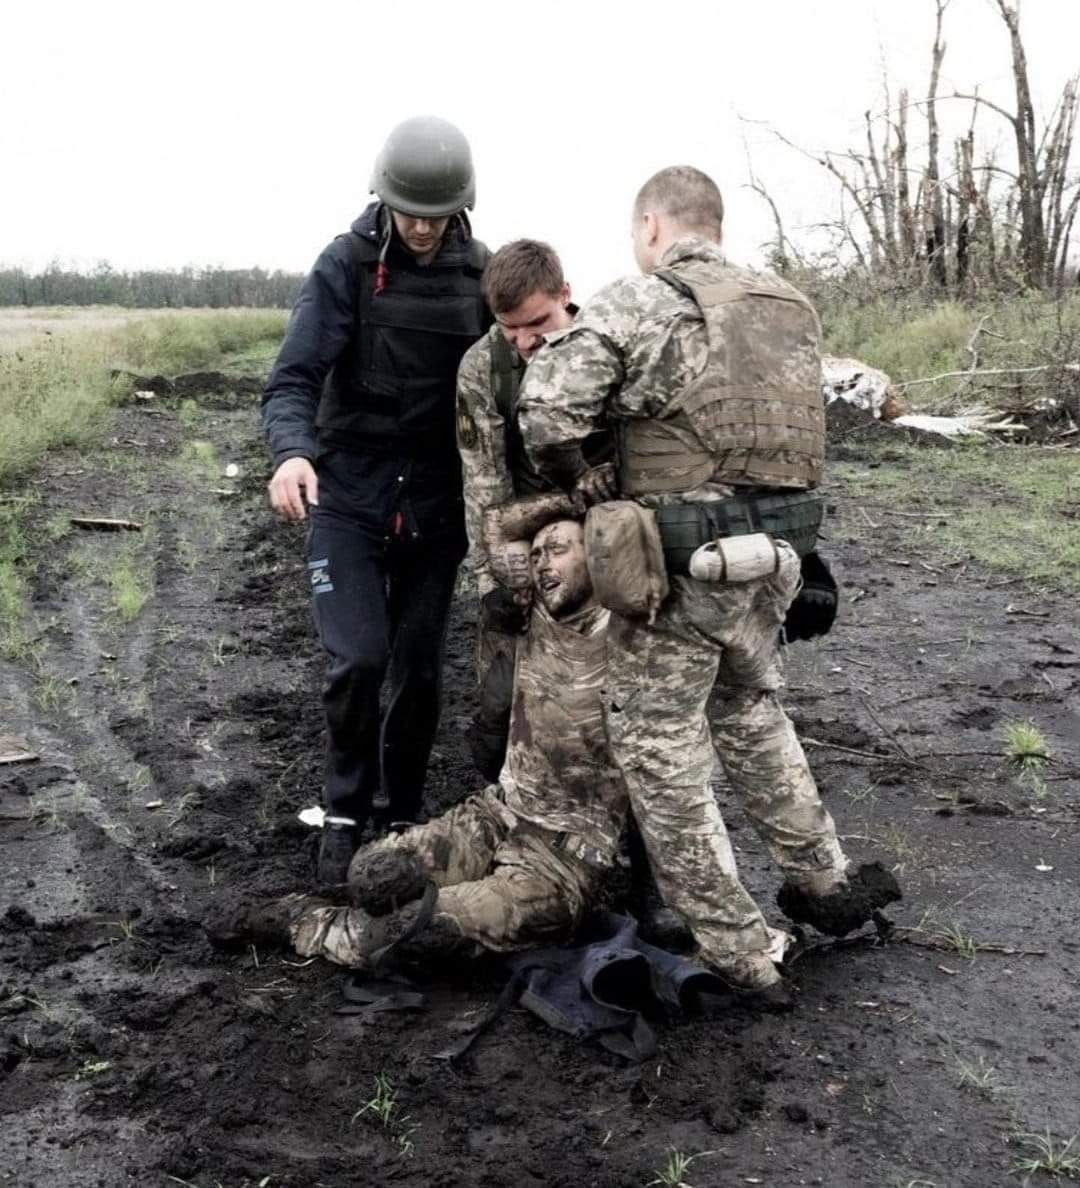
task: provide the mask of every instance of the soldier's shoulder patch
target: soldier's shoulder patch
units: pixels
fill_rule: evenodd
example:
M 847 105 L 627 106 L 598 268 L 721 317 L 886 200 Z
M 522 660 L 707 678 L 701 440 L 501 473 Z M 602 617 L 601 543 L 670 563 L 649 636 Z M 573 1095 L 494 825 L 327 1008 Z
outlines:
M 458 443 L 461 448 L 471 450 L 477 447 L 479 436 L 476 421 L 469 403 L 463 394 L 459 393 L 457 398 L 456 427 Z

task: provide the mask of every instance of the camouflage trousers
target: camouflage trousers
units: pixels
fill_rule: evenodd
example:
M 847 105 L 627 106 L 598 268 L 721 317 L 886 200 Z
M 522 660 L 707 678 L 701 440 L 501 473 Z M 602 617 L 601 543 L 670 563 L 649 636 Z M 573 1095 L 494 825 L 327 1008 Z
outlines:
M 632 806 L 661 895 L 692 929 L 704 959 L 722 966 L 735 958 L 768 950 L 770 941 L 763 915 L 739 879 L 732 848 L 711 787 L 714 741 L 728 781 L 787 879 L 796 882 L 811 875 L 842 874 L 847 863 L 793 727 L 776 696 L 782 681 L 778 639 L 785 613 L 798 588 L 800 565 L 795 552 L 781 543 L 781 564 L 776 575 L 743 584 L 717 585 L 678 576 L 654 624 L 613 614 L 609 629 L 605 724 L 614 759 L 627 781 Z M 705 707 L 716 679 L 729 691 L 723 718 L 715 722 L 712 741 Z
M 480 950 L 503 952 L 535 945 L 559 944 L 570 937 L 596 893 L 600 872 L 555 848 L 556 835 L 531 827 L 523 827 L 501 800 L 495 785 L 427 823 L 387 837 L 357 851 L 350 869 L 354 872 L 374 851 L 395 848 L 411 851 L 439 889 L 434 913 L 452 926 L 452 930 Z M 371 916 L 360 908 L 313 905 L 290 928 L 294 947 L 302 956 L 320 956 L 341 965 L 363 969 L 370 949 Z

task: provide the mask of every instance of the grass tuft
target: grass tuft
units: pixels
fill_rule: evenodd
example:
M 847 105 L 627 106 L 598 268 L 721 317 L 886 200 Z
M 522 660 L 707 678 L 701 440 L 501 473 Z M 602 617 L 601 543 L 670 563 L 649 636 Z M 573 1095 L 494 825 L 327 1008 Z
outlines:
M 689 1155 L 672 1148 L 666 1164 L 662 1167 L 655 1170 L 655 1178 L 647 1182 L 647 1188 L 658 1185 L 668 1188 L 694 1188 L 686 1181 L 685 1176 L 691 1165 L 698 1160 L 716 1154 L 711 1151 L 701 1152 Z
M 1057 1140 L 1048 1129 L 1041 1133 L 1018 1133 L 1011 1136 L 1010 1141 L 1022 1148 L 1023 1153 L 1015 1159 L 1011 1170 L 1015 1174 L 1023 1176 L 1025 1185 L 1036 1174 L 1071 1180 L 1080 1180 L 1080 1135 L 1074 1135 L 1067 1140 Z

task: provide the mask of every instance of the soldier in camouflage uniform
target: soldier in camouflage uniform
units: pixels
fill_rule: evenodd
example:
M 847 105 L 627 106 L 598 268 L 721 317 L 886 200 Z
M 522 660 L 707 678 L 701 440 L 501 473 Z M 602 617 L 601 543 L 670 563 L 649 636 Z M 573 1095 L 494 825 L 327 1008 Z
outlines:
M 459 368 L 457 384 L 457 433 L 463 471 L 466 524 L 480 605 L 478 640 L 478 676 L 483 704 L 469 736 L 478 768 L 487 779 L 496 780 L 504 758 L 506 720 L 509 714 L 515 640 L 525 626 L 528 607 L 497 583 L 481 537 L 483 510 L 519 497 L 552 490 L 554 485 L 531 464 L 523 447 L 517 419 L 517 395 L 526 366 L 547 334 L 570 326 L 577 311 L 558 256 L 547 243 L 522 238 L 505 245 L 488 261 L 483 280 L 485 297 L 497 321 L 466 353 Z M 586 442 L 585 451 L 592 468 L 611 456 L 609 435 L 597 432 Z
M 722 203 L 716 185 L 698 170 L 678 167 L 660 172 L 642 188 L 634 207 L 633 238 L 641 274 L 603 288 L 568 329 L 550 336 L 525 375 L 518 405 L 526 450 L 540 471 L 570 490 L 587 471 L 579 446 L 603 416 L 613 425 L 618 441 L 621 491 L 647 506 L 728 504 L 736 494 L 812 487 L 820 477 L 823 437 L 816 317 L 802 296 L 777 278 L 730 267 L 720 249 Z M 671 591 L 654 622 L 611 614 L 604 711 L 607 734 L 664 900 L 682 916 L 699 943 L 701 956 L 738 986 L 778 989 L 779 973 L 769 956 L 770 936 L 761 912 L 739 880 L 730 844 L 709 784 L 713 758 L 705 706 L 716 676 L 732 691 L 725 718 L 714 724 L 714 741 L 729 781 L 785 875 L 781 904 L 789 914 L 833 931 L 847 931 L 900 893 L 886 872 L 870 891 L 848 865 L 792 725 L 776 696 L 782 682 L 778 640 L 786 610 L 799 588 L 800 557 L 781 539 L 777 572 L 741 585 L 720 585 L 672 575 Z M 740 320 L 732 301 L 748 292 L 768 298 Z M 753 386 L 763 376 L 773 379 L 765 401 Z M 746 366 L 735 378 L 720 374 L 736 358 Z M 731 329 L 727 337 L 714 331 L 726 315 Z M 772 375 L 771 353 L 780 360 L 780 375 Z M 719 308 L 715 316 L 703 308 L 702 299 Z M 721 378 L 731 386 L 715 397 Z
M 393 943 L 396 954 L 421 958 L 512 949 L 567 940 L 589 905 L 595 903 L 612 867 L 627 814 L 627 795 L 621 775 L 611 762 L 603 730 L 601 703 L 609 612 L 596 604 L 585 563 L 581 524 L 561 519 L 542 528 L 534 538 L 530 559 L 537 600 L 518 650 L 510 748 L 499 782 L 432 821 L 368 845 L 355 855 L 348 876 L 352 907 L 335 906 L 308 896 L 294 897 L 211 929 L 217 939 L 289 939 L 298 953 L 361 969 L 369 967 L 375 954 Z

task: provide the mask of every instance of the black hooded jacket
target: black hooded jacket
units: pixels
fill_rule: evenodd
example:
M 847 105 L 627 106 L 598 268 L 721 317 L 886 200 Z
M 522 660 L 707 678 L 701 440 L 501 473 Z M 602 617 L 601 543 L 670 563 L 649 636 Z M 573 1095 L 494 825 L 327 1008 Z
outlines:
M 481 296 L 480 275 L 488 254 L 461 216 L 451 222 L 436 257 L 424 266 L 393 235 L 380 266 L 381 205 L 373 202 L 353 224 L 349 234 L 337 237 L 319 257 L 305 281 L 263 396 L 263 422 L 276 466 L 297 455 L 319 464 L 331 454 L 346 454 L 351 487 L 349 512 L 380 530 L 401 511 L 411 532 L 427 532 L 461 518 L 461 465 L 454 444 L 455 382 L 461 355 L 492 321 Z

